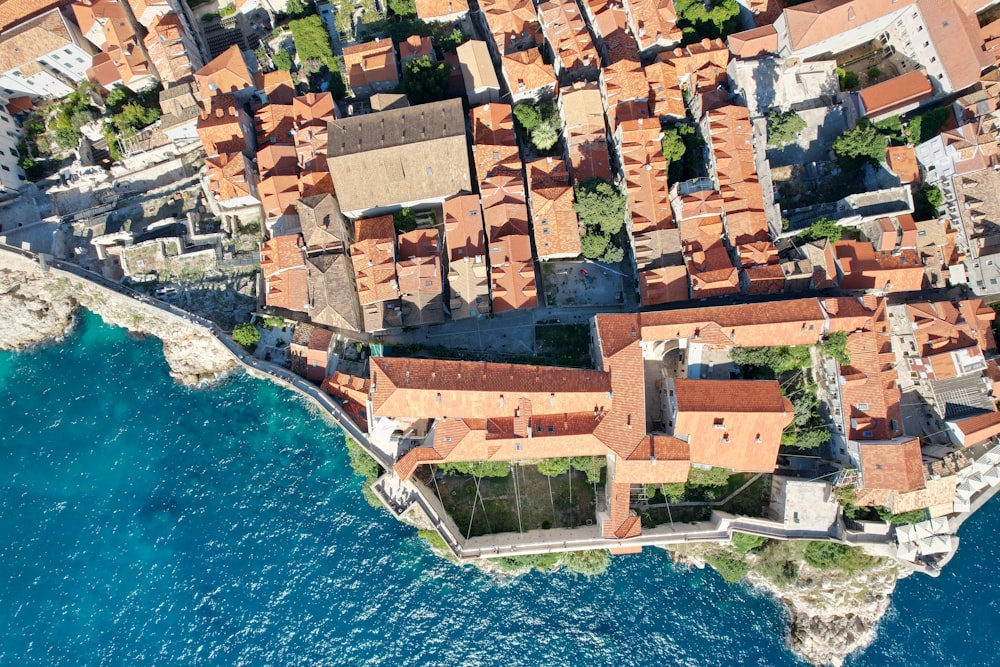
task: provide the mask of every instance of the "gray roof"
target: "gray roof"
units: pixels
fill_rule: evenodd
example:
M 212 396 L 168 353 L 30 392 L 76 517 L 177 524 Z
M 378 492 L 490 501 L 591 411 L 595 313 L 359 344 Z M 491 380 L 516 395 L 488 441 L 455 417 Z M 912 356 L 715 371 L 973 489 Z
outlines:
M 328 154 L 331 158 L 426 141 L 431 141 L 465 134 L 466 128 L 461 100 L 453 99 L 444 101 L 335 120 L 329 123 L 329 142 Z
M 360 309 L 355 293 L 355 285 L 353 267 L 349 258 L 341 252 L 308 257 L 306 262 L 311 307 L 310 318 L 313 322 L 337 328 L 356 331 L 361 329 Z
M 345 222 L 337 202 L 333 195 L 327 194 L 321 194 L 299 199 L 296 205 L 302 232 L 307 248 L 321 248 L 351 242 L 346 232 Z

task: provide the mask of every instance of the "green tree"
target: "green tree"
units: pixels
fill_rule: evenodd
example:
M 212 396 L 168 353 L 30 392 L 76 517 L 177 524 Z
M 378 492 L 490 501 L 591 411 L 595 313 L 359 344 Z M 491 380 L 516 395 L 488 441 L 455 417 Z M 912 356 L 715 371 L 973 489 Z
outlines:
M 445 474 L 461 474 L 472 475 L 478 477 L 493 477 L 500 478 L 507 477 L 510 473 L 510 465 L 505 461 L 477 461 L 473 462 L 461 462 L 446 464 L 442 464 L 438 466 L 439 471 Z
M 798 235 L 799 242 L 807 243 L 826 238 L 834 243 L 842 239 L 843 229 L 836 221 L 826 218 L 822 218 L 810 224 L 810 227 Z
M 617 234 L 624 224 L 624 217 L 627 205 L 626 197 L 613 185 L 605 180 L 597 178 L 578 183 L 574 187 L 576 201 L 574 208 L 578 215 L 580 220 L 588 229 L 599 230 L 608 236 Z
M 415 0 L 389 0 L 388 6 L 394 15 L 401 17 L 412 17 L 416 16 Z
M 335 9 L 335 29 L 342 35 L 347 35 L 353 31 L 353 14 L 354 6 L 352 0 L 336 0 Z
M 278 50 L 272 57 L 272 62 L 277 69 L 285 71 L 291 71 L 293 66 L 293 57 L 287 50 Z
M 260 332 L 254 325 L 247 323 L 240 323 L 235 326 L 232 332 L 232 336 L 233 340 L 244 347 L 248 348 L 256 344 L 260 339 Z
M 794 111 L 790 110 L 786 112 L 772 111 L 768 117 L 768 146 L 782 147 L 794 141 L 796 137 L 808 124 Z
M 687 483 L 688 487 L 695 486 L 725 486 L 729 478 L 729 470 L 724 468 L 714 467 L 707 469 L 695 466 L 690 467 Z
M 868 68 L 866 73 L 868 79 L 870 83 L 875 81 L 881 76 L 882 72 L 878 67 L 873 65 Z
M 603 549 L 565 552 L 559 558 L 559 562 L 570 572 L 583 575 L 588 577 L 595 576 L 605 573 L 610 565 L 611 559 L 610 553 Z
M 816 428 L 810 428 L 806 430 L 792 430 L 782 434 L 781 444 L 803 450 L 810 449 L 814 449 L 826 444 L 830 439 L 830 434 L 824 425 Z
M 669 483 L 661 485 L 660 489 L 667 501 L 673 503 L 680 502 L 684 496 L 686 488 L 686 484 L 682 483 Z
M 121 108 L 129 99 L 128 89 L 120 86 L 112 89 L 105 100 L 105 106 L 113 113 L 117 113 Z
M 949 106 L 946 106 L 928 111 L 911 119 L 908 123 L 907 130 L 907 134 L 911 143 L 915 144 L 919 144 L 929 140 L 938 135 L 941 129 L 951 116 L 951 110 Z
M 811 358 L 808 346 L 771 346 L 767 347 L 741 347 L 733 348 L 730 352 L 730 357 L 733 362 L 741 366 L 770 368 L 775 375 L 786 372 L 796 370 L 810 366 Z
M 417 225 L 415 212 L 411 208 L 405 207 L 393 214 L 393 220 L 395 229 L 398 234 L 406 233 L 415 230 Z
M 586 259 L 590 259 L 597 260 L 603 257 L 610 243 L 610 238 L 606 235 L 598 233 L 588 233 L 581 238 L 581 243 L 582 253 Z
M 839 331 L 828 334 L 820 344 L 820 348 L 821 352 L 833 358 L 841 365 L 845 365 L 850 363 L 850 355 L 847 349 L 848 336 L 847 332 Z
M 303 17 L 309 13 L 310 9 L 306 7 L 302 0 L 286 0 L 285 8 L 285 12 L 290 18 L 295 19 Z
M 469 40 L 469 37 L 462 32 L 460 28 L 456 27 L 444 34 L 435 40 L 443 52 L 455 52 L 459 46 Z
M 549 121 L 538 123 L 531 132 L 531 141 L 533 145 L 541 151 L 547 151 L 557 144 L 560 138 L 560 127 Z
M 767 539 L 761 536 L 734 531 L 731 538 L 732 547 L 741 554 L 745 554 L 758 549 L 766 543 Z
M 859 76 L 855 72 L 847 71 L 839 67 L 835 70 L 838 75 L 840 88 L 842 91 L 853 90 L 859 86 L 860 82 Z
M 355 474 L 363 479 L 363 494 L 366 500 L 371 506 L 378 508 L 384 507 L 370 487 L 377 480 L 381 473 L 381 469 L 377 462 L 351 437 L 345 437 L 345 443 L 348 453 L 350 466 Z
M 126 128 L 141 129 L 153 123 L 160 117 L 161 113 L 159 107 L 146 107 L 136 102 L 129 102 L 123 106 L 120 113 L 113 117 L 115 125 L 122 131 Z
M 448 86 L 449 72 L 447 64 L 443 62 L 434 62 L 429 57 L 426 56 L 409 61 L 404 68 L 401 83 L 401 91 L 406 94 L 410 104 L 415 105 L 443 100 Z
M 297 54 L 301 62 L 312 59 L 320 61 L 331 71 L 338 70 L 338 64 L 334 56 L 329 34 L 321 18 L 315 14 L 291 21 L 288 26 L 291 31 Z
M 825 570 L 835 569 L 850 573 L 872 568 L 879 563 L 879 559 L 869 556 L 857 548 L 831 541 L 808 541 L 803 556 L 808 564 L 818 569 Z
M 937 218 L 939 210 L 944 205 L 944 197 L 942 192 L 937 186 L 929 185 L 925 185 L 914 192 L 914 218 L 919 221 Z
M 609 242 L 609 244 L 603 255 L 600 257 L 599 261 L 606 264 L 616 264 L 624 260 L 624 250 L 616 245 L 612 242 Z
M 905 525 L 919 523 L 927 519 L 927 514 L 926 510 L 920 509 L 898 514 L 894 514 L 887 510 L 879 509 L 878 514 L 883 520 L 895 525 Z
M 590 457 L 571 457 L 570 462 L 571 466 L 575 469 L 586 474 L 589 483 L 600 483 L 601 472 L 606 466 L 607 462 L 605 457 L 601 456 L 592 456 Z
M 519 103 L 514 106 L 513 112 L 514 117 L 523 129 L 529 132 L 535 128 L 541 121 L 541 115 L 536 107 L 530 104 L 524 103 Z
M 661 150 L 669 165 L 682 159 L 686 151 L 686 145 L 680 130 L 676 127 L 665 130 L 661 142 Z
M 682 28 L 686 42 L 690 43 L 706 37 L 711 38 L 723 37 L 739 29 L 739 19 L 740 7 L 737 0 L 674 0 L 674 7 L 678 18 L 677 25 Z
M 852 130 L 846 132 L 834 141 L 833 150 L 837 157 L 855 159 L 865 159 L 874 163 L 884 160 L 889 141 L 887 137 L 879 132 L 875 126 L 866 121 L 862 121 Z
M 549 477 L 556 477 L 568 473 L 570 468 L 570 458 L 549 458 L 540 460 L 536 466 L 539 473 Z

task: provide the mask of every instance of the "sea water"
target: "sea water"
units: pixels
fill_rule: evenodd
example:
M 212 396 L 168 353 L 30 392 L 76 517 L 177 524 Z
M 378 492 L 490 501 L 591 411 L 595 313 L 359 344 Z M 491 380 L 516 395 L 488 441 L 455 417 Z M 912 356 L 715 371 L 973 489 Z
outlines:
M 432 555 L 413 529 L 368 506 L 347 463 L 342 434 L 299 397 L 268 382 L 238 375 L 211 389 L 185 389 L 171 379 L 156 339 L 137 340 L 86 313 L 66 342 L 25 353 L 0 353 L 0 628 L 0 665 L 792 665 L 798 662 L 785 646 L 786 614 L 778 604 L 745 585 L 727 585 L 715 572 L 675 568 L 661 550 L 615 558 L 607 574 L 590 579 L 565 573 L 533 573 L 517 578 L 497 577 L 450 565 Z M 916 575 L 901 582 L 875 644 L 854 665 L 996 665 L 1000 618 L 998 505 L 995 501 L 964 526 L 959 554 L 938 580 Z

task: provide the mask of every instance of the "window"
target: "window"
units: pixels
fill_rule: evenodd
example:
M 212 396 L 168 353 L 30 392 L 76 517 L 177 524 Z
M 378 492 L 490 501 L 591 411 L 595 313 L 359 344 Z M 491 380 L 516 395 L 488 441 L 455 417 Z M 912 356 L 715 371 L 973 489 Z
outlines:
M 536 432 L 541 433 L 542 431 L 542 427 L 541 425 L 537 425 L 536 428 Z
M 5 165 L 0 165 L 0 169 L 4 170 L 2 171 L 10 172 L 10 169 Z
M 69 48 L 64 48 L 62 52 L 68 55 L 72 55 L 72 50 Z
M 84 59 L 80 57 L 77 57 L 76 59 L 77 63 L 82 64 L 84 63 Z
M 872 437 L 873 433 L 872 431 L 868 430 L 864 431 L 863 430 L 862 435 L 865 437 Z
M 859 410 L 866 411 L 869 409 L 869 405 L 866 403 L 860 403 L 856 406 Z
M 548 433 L 554 433 L 554 426 L 550 425 L 547 428 Z

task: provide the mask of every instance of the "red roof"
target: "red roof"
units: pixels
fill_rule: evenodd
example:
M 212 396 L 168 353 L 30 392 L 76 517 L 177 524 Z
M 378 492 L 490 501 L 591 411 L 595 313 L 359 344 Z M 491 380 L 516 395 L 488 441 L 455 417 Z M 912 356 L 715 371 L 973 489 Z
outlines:
M 900 492 L 907 492 L 919 490 L 925 486 L 920 446 L 918 438 L 910 438 L 902 441 L 867 443 L 860 444 L 860 462 L 864 489 L 885 490 Z

